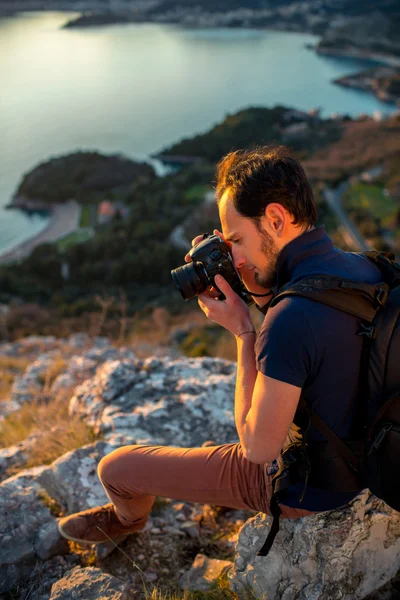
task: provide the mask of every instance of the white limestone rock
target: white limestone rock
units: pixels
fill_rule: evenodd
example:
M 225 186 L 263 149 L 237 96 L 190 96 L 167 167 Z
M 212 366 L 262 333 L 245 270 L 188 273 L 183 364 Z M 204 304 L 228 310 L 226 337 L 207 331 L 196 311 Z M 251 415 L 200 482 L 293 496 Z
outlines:
M 250 587 L 256 598 L 262 599 L 264 595 L 275 600 L 320 600 L 325 597 L 331 600 L 362 600 L 391 580 L 397 573 L 400 563 L 400 513 L 395 512 L 365 489 L 350 503 L 342 508 L 294 520 L 281 520 L 279 532 L 267 557 L 256 556 L 256 552 L 263 546 L 273 519 L 261 512 L 246 523 L 241 530 L 236 550 L 235 567 L 229 574 L 231 590 L 241 593 L 246 586 Z
M 221 443 L 237 442 L 237 434 L 234 422 L 233 406 L 236 374 L 236 364 L 227 360 L 206 358 L 194 359 L 161 357 L 144 360 L 106 362 L 98 368 L 96 375 L 77 388 L 69 406 L 70 414 L 79 415 L 98 432 L 102 432 L 107 440 L 121 440 L 126 443 L 156 444 L 182 446 L 200 446 L 209 436 Z
M 56 520 L 44 504 L 40 496 L 47 492 L 31 477 L 15 476 L 4 481 L 0 486 L 0 595 L 7 592 L 25 576 L 29 574 L 32 568 L 39 559 L 45 560 L 57 554 L 68 552 L 68 545 L 58 532 Z
M 108 443 L 100 441 L 69 452 L 65 454 L 48 466 L 44 468 L 37 474 L 36 479 L 59 504 L 67 514 L 73 513 L 109 503 L 110 501 L 106 494 L 97 474 L 97 467 L 100 460 L 107 454 L 116 449 L 116 447 Z
M 29 450 L 33 448 L 41 436 L 41 432 L 36 430 L 35 430 L 24 440 L 6 448 L 0 449 L 0 481 L 8 478 L 7 470 L 11 468 L 17 468 L 25 464 Z

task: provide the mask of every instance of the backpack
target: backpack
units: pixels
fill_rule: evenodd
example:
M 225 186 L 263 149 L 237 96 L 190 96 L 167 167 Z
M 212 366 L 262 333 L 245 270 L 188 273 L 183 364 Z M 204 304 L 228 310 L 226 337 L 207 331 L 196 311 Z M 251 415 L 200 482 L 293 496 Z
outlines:
M 301 482 L 303 487 L 299 502 L 303 500 L 308 485 L 334 491 L 359 491 L 366 488 L 394 509 L 400 512 L 400 484 L 398 479 L 400 474 L 400 264 L 396 263 L 392 253 L 372 251 L 357 254 L 365 256 L 381 270 L 383 282 L 373 285 L 330 276 L 319 276 L 300 280 L 295 285 L 284 285 L 261 312 L 265 312 L 287 296 L 301 296 L 339 309 L 360 319 L 359 335 L 363 337 L 356 416 L 351 440 L 341 440 L 307 404 L 301 396 L 289 435 L 289 443 L 278 458 L 278 469 L 272 480 L 273 492 L 270 505 L 273 521 L 268 537 L 257 555 L 266 557 L 279 529 L 280 503 L 284 503 L 285 493 L 292 484 Z M 327 441 L 307 443 L 307 434 L 312 423 Z

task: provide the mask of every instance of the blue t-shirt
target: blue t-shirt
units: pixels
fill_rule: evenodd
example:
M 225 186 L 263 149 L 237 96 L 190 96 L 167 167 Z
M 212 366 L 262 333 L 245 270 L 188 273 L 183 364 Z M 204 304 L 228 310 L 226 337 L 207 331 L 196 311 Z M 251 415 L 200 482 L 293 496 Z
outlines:
M 255 344 L 257 370 L 269 377 L 300 387 L 306 401 L 327 425 L 342 439 L 350 436 L 356 409 L 362 342 L 362 337 L 358 335 L 360 320 L 339 310 L 310 299 L 295 296 L 283 299 L 275 306 L 269 309 L 265 317 Z M 380 270 L 365 257 L 335 248 L 324 227 L 319 227 L 296 238 L 283 248 L 279 256 L 275 291 L 287 283 L 294 283 L 304 278 L 319 275 L 330 275 L 373 284 L 383 280 Z M 336 493 L 309 487 L 302 503 L 297 500 L 303 487 L 299 486 L 290 492 L 285 505 L 315 511 L 329 510 L 344 505 L 354 497 L 356 493 Z M 312 425 L 309 431 L 309 440 L 326 440 Z

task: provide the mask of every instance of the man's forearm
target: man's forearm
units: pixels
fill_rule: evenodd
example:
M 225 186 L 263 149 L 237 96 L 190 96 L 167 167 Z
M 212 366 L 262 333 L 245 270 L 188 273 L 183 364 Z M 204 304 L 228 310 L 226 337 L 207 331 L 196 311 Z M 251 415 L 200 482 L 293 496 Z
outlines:
M 235 405 L 234 410 L 236 426 L 241 444 L 245 449 L 247 446 L 246 441 L 245 421 L 251 405 L 253 392 L 257 375 L 254 347 L 256 337 L 256 333 L 247 333 L 239 337 L 236 337 L 237 343 L 237 370 L 235 394 Z

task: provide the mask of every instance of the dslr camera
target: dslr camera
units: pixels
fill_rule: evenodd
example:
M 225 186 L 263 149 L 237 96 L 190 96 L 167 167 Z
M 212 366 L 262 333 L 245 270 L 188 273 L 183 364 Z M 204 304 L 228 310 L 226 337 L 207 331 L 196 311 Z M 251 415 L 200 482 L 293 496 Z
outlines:
M 220 236 L 214 235 L 204 234 L 204 239 L 192 248 L 189 253 L 192 261 L 171 271 L 172 278 L 178 290 L 186 301 L 206 291 L 210 286 L 214 286 L 220 294 L 217 298 L 222 301 L 225 297 L 213 280 L 217 274 L 222 275 L 232 288 L 247 305 L 253 304 L 254 300 L 245 287 L 238 272 L 235 267 L 233 261 L 229 248 Z

